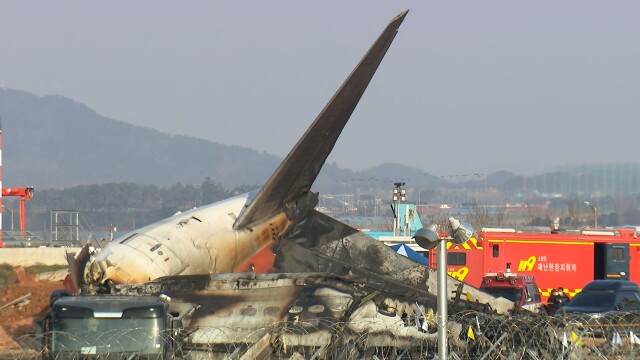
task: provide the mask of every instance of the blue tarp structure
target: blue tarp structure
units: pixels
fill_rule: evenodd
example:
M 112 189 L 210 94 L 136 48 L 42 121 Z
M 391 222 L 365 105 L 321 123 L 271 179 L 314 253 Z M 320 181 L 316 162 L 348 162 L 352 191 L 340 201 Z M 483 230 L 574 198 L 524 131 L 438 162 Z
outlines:
M 399 254 L 403 255 L 419 263 L 426 265 L 428 265 L 428 260 L 426 257 L 419 253 L 413 250 L 404 244 L 394 244 L 396 245 L 391 245 L 390 248 L 391 248 Z

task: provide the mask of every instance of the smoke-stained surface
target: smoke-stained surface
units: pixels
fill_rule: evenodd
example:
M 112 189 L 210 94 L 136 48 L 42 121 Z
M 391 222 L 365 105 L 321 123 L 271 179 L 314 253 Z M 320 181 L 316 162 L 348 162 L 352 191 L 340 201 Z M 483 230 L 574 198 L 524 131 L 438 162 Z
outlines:
M 368 236 L 347 225 L 317 211 L 313 211 L 309 216 L 295 226 L 291 233 L 275 245 L 276 252 L 275 269 L 280 272 L 320 272 L 333 275 L 346 276 L 352 276 L 357 279 L 364 279 L 371 284 L 395 293 L 401 294 L 426 292 L 429 274 L 427 268 L 395 252 L 383 243 Z

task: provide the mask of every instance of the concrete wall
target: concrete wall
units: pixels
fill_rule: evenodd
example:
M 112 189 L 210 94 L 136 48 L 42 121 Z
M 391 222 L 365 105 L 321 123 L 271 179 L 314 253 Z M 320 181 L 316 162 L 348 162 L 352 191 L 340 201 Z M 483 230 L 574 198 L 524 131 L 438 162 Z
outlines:
M 67 265 L 65 253 L 70 252 L 80 253 L 81 248 L 0 248 L 0 264 L 6 263 L 15 266 L 29 266 L 37 264 L 50 265 Z

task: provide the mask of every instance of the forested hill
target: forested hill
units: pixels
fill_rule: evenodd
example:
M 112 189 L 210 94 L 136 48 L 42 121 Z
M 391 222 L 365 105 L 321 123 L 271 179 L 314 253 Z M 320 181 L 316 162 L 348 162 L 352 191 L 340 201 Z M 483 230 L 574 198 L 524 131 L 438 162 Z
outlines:
M 206 176 L 210 176 L 212 180 L 230 188 L 244 184 L 263 184 L 281 160 L 277 157 L 241 147 L 214 143 L 192 137 L 168 135 L 152 129 L 135 126 L 102 116 L 84 105 L 60 96 L 49 96 L 41 97 L 22 91 L 0 88 L 0 115 L 2 119 L 3 145 L 3 186 L 10 187 L 32 185 L 39 189 L 66 187 L 84 184 L 98 184 L 116 182 L 126 182 L 162 186 L 178 183 L 200 184 Z

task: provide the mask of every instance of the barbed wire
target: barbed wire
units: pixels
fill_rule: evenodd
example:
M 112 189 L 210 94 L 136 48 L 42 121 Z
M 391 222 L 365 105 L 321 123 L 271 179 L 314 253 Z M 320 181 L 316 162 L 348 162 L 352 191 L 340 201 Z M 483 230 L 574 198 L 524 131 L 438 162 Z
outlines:
M 180 332 L 170 331 L 158 333 L 146 328 L 104 331 L 98 333 L 70 331 L 26 336 L 17 339 L 14 348 L 0 349 L 0 359 L 79 359 L 88 358 L 111 359 L 162 359 L 171 357 L 191 359 L 430 359 L 437 355 L 437 327 L 432 319 L 418 318 L 401 319 L 395 315 L 393 323 L 368 320 L 359 323 L 337 322 L 332 318 L 318 318 L 305 321 L 285 321 L 259 328 L 245 328 L 196 327 L 184 329 Z M 640 312 L 616 312 L 600 314 L 569 314 L 553 317 L 529 314 L 506 316 L 473 311 L 462 311 L 450 316 L 448 328 L 449 352 L 452 359 L 640 359 Z M 56 339 L 54 348 L 48 345 L 50 339 Z M 164 344 L 172 351 L 166 353 Z

